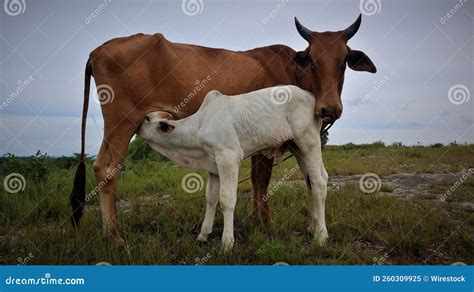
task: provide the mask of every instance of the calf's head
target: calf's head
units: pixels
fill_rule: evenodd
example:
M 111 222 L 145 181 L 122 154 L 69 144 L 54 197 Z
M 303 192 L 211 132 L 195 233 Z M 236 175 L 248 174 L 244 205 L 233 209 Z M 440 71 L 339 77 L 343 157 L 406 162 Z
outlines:
M 153 140 L 154 135 L 158 132 L 159 133 L 169 133 L 173 131 L 175 127 L 173 124 L 174 119 L 172 115 L 166 112 L 159 111 L 155 112 L 151 112 L 146 115 L 145 118 L 137 132 L 138 134 L 146 140 Z
M 344 80 L 344 76 L 346 65 L 353 70 L 358 71 L 376 72 L 376 67 L 365 53 L 356 50 L 352 50 L 347 44 L 348 40 L 357 32 L 361 23 L 361 15 L 351 26 L 341 31 L 333 32 L 317 32 L 309 30 L 305 27 L 295 18 L 296 27 L 299 33 L 309 44 L 308 48 L 305 51 L 297 52 L 293 60 L 296 70 L 299 86 L 313 93 L 316 98 L 316 103 L 315 114 L 326 122 L 333 122 L 341 116 L 342 110 L 341 94 Z

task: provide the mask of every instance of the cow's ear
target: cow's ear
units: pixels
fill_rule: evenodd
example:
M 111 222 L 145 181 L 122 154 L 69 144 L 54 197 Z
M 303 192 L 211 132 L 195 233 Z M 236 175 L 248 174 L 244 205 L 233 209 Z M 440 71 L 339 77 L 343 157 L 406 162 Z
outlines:
M 169 133 L 173 131 L 175 127 L 166 121 L 160 121 L 158 125 L 159 132 L 160 131 L 165 133 Z
M 355 50 L 353 50 L 349 48 L 349 52 L 347 58 L 347 63 L 349 67 L 353 70 L 358 71 L 366 71 L 372 73 L 376 73 L 377 69 L 373 63 L 367 55 L 361 51 Z
M 300 70 L 305 71 L 309 66 L 311 61 L 309 55 L 308 50 L 303 51 L 297 52 L 293 60 L 296 65 Z

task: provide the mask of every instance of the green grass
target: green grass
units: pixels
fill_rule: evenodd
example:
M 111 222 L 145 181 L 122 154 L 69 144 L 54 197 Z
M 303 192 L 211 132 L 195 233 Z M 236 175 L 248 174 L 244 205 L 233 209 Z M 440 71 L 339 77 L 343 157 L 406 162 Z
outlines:
M 15 194 L 7 193 L 2 187 L 0 194 L 0 264 L 16 264 L 28 256 L 28 264 L 94 264 L 105 261 L 114 265 L 125 264 L 272 264 L 283 261 L 293 265 L 298 264 L 450 264 L 454 262 L 474 263 L 473 249 L 474 219 L 472 210 L 460 207 L 456 202 L 474 202 L 474 183 L 471 177 L 455 190 L 445 203 L 428 197 L 412 199 L 362 193 L 355 184 L 348 184 L 340 190 L 329 190 L 326 207 L 329 241 L 323 246 L 317 246 L 306 230 L 308 223 L 308 195 L 303 182 L 284 183 L 269 200 L 276 224 L 268 228 L 257 218 L 250 216 L 252 202 L 248 194 L 251 189 L 249 180 L 239 186 L 239 196 L 235 217 L 236 245 L 231 253 L 220 253 L 220 237 L 222 230 L 222 215 L 217 211 L 216 222 L 208 243 L 200 243 L 195 240 L 202 222 L 205 208 L 204 189 L 194 194 L 186 194 L 181 187 L 181 178 L 191 171 L 158 159 L 149 160 L 127 161 L 118 190 L 118 204 L 122 207 L 118 217 L 126 236 L 126 248 L 112 248 L 110 242 L 102 236 L 101 221 L 96 197 L 90 202 L 82 222 L 80 231 L 76 234 L 70 225 L 68 200 L 74 169 L 51 169 L 47 180 L 37 181 L 27 178 L 25 190 Z M 381 176 L 401 172 L 457 172 L 474 166 L 473 145 L 456 145 L 437 147 L 384 147 L 378 144 L 364 145 L 327 146 L 323 152 L 325 164 L 330 176 L 356 174 L 371 172 Z M 276 183 L 295 163 L 293 158 L 275 168 L 272 180 Z M 443 194 L 454 182 L 434 182 L 430 187 L 434 194 Z M 242 179 L 249 176 L 249 160 L 243 163 L 240 175 Z M 88 189 L 94 186 L 93 173 L 88 165 Z M 381 191 L 391 191 L 390 185 L 383 185 Z M 294 180 L 302 179 L 299 173 L 290 178 Z

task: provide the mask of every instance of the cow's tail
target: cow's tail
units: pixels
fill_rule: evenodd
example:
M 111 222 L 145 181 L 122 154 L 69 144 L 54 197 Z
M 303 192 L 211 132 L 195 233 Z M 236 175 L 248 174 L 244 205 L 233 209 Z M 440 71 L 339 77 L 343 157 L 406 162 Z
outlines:
M 81 149 L 79 161 L 75 175 L 74 179 L 73 188 L 70 197 L 70 204 L 72 208 L 72 212 L 71 221 L 74 228 L 78 228 L 80 219 L 82 216 L 85 204 L 85 198 L 86 192 L 85 188 L 86 182 L 86 170 L 85 147 L 85 141 L 86 123 L 89 101 L 90 81 L 91 83 L 92 69 L 90 61 L 88 59 L 85 70 L 85 74 L 84 95 L 82 116 L 81 137 Z

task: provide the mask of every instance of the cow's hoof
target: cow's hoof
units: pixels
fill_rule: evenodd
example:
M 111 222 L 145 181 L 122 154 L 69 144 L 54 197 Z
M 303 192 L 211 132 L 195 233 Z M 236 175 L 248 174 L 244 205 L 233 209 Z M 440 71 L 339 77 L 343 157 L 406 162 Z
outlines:
M 113 247 L 117 248 L 121 248 L 125 246 L 125 240 L 121 237 L 114 236 L 113 238 L 112 236 L 112 243 Z
M 203 242 L 207 242 L 208 236 L 209 235 L 205 235 L 201 233 L 200 233 L 197 238 L 198 241 Z

